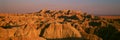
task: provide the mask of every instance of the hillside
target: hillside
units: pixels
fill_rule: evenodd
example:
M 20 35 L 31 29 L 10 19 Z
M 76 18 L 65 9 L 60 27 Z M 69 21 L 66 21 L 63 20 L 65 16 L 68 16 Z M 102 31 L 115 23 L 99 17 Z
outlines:
M 120 40 L 120 17 L 118 18 L 112 19 L 112 18 L 110 19 L 102 17 L 92 15 L 85 13 L 81 11 L 67 10 L 41 10 L 38 12 L 29 13 L 23 14 L 7 14 L 1 13 L 0 16 L 0 40 Z

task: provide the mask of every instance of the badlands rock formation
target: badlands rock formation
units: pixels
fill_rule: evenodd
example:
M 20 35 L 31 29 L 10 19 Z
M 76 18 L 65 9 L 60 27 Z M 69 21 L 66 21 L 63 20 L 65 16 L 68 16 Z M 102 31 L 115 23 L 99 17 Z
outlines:
M 0 40 L 120 40 L 120 18 L 114 19 L 109 19 L 102 17 L 103 18 L 96 16 L 85 13 L 81 12 L 83 11 L 66 10 L 41 10 L 38 12 L 33 13 L 19 14 L 2 14 L 1 12 L 0 17 Z

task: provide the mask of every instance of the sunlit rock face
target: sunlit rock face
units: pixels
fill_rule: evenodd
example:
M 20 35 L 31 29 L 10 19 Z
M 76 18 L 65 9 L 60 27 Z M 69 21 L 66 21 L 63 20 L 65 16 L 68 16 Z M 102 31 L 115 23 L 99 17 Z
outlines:
M 41 10 L 38 12 L 29 13 L 23 14 L 5 14 L 1 13 L 0 16 L 0 40 L 115 40 L 120 39 L 119 36 L 120 38 L 120 20 L 119 20 L 120 18 L 114 17 L 114 19 L 105 17 L 93 16 L 95 15 L 88 14 L 81 11 L 69 10 Z

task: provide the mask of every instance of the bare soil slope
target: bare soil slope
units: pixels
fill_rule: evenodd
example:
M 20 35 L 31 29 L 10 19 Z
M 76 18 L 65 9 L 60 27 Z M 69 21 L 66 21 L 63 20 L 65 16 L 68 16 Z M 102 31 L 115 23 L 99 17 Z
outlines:
M 84 13 L 80 11 L 68 10 L 41 10 L 38 12 L 33 13 L 19 14 L 5 14 L 1 13 L 0 16 L 0 40 L 120 40 L 120 18 L 112 19 L 112 18 L 110 19 L 96 16 Z

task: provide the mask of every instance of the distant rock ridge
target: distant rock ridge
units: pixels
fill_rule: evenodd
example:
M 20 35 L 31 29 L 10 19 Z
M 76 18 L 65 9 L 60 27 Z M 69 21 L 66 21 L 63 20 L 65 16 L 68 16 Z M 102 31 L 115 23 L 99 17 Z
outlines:
M 112 19 L 102 18 L 98 16 L 96 16 L 82 12 L 83 11 L 69 10 L 50 10 L 44 9 L 46 10 L 41 10 L 38 12 L 29 13 L 23 14 L 0 14 L 0 40 L 115 40 L 120 39 L 119 36 L 120 38 L 120 24 L 119 19 Z

